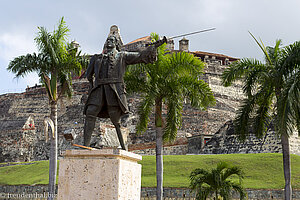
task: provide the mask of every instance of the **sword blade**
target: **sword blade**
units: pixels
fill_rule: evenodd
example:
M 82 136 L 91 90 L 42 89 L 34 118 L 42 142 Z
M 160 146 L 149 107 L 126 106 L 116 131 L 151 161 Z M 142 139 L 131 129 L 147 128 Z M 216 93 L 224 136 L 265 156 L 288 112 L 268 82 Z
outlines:
M 215 30 L 217 28 L 209 28 L 211 29 L 207 29 L 199 31 L 188 33 L 180 35 L 174 36 L 167 39 L 174 39 L 179 37 L 188 36 L 186 35 L 191 35 L 204 32 Z

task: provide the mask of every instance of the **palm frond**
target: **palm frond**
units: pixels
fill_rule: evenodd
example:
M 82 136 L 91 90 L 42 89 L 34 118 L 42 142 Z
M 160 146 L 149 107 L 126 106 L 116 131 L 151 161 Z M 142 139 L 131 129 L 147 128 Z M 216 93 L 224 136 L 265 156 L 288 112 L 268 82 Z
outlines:
M 150 87 L 148 78 L 149 79 L 150 78 L 148 73 L 147 72 L 147 67 L 148 66 L 139 64 L 140 65 L 134 65 L 128 66 L 126 72 L 125 71 L 124 81 L 128 89 L 127 92 L 130 93 L 139 92 L 144 93 L 148 92 Z
M 184 96 L 189 99 L 192 106 L 199 109 L 204 110 L 209 106 L 211 106 L 215 105 L 215 99 L 212 91 L 208 84 L 204 81 L 190 76 L 183 76 L 185 77 L 180 77 L 178 80 L 179 86 L 183 91 Z
M 300 87 L 299 80 L 299 75 L 297 76 L 293 76 L 288 79 L 284 88 L 278 100 L 277 105 L 277 111 L 276 122 L 277 131 L 279 135 L 291 135 L 297 126 L 298 125 L 297 121 L 300 119 L 297 119 L 299 108 L 299 102 L 300 104 L 299 96 L 299 91 Z
M 168 107 L 167 110 L 167 115 L 166 126 L 164 129 L 164 133 L 163 137 L 165 141 L 172 141 L 176 139 L 177 131 L 181 126 L 182 124 L 182 116 L 183 100 L 181 95 L 176 95 L 174 92 L 173 95 L 171 95 L 166 98 Z
M 234 128 L 235 134 L 237 134 L 240 140 L 243 141 L 244 141 L 249 134 L 250 124 L 251 124 L 250 122 L 251 116 L 254 111 L 254 108 L 256 104 L 255 102 L 255 98 L 253 96 L 242 101 L 240 108 L 238 109 L 236 118 L 234 120 Z
M 37 45 L 39 51 L 42 52 L 50 58 L 52 63 L 56 64 L 59 63 L 59 51 L 60 51 L 57 47 L 56 49 L 57 45 L 54 43 L 53 36 L 47 30 L 45 27 L 38 27 L 39 31 L 38 34 L 35 39 L 34 39 Z
M 197 186 L 202 185 L 204 183 L 205 183 L 206 178 L 209 173 L 210 172 L 206 170 L 201 168 L 196 168 L 198 169 L 194 169 L 191 173 L 189 177 L 190 177 L 190 188 L 193 190 L 197 188 Z
M 282 44 L 282 40 L 278 39 L 278 41 L 277 39 L 274 47 L 266 47 L 268 54 L 273 64 L 274 65 L 276 66 L 280 60 L 282 56 L 281 55 L 282 51 L 280 47 Z
M 40 72 L 43 68 L 40 66 L 44 64 L 43 59 L 41 55 L 36 55 L 36 53 L 32 53 L 34 54 L 28 54 L 25 56 L 20 56 L 13 59 L 9 64 L 7 68 L 7 70 L 13 72 L 16 76 L 17 78 L 26 76 L 27 74 L 32 72 L 36 72 L 40 73 Z
M 247 192 L 246 194 L 245 190 L 241 184 L 233 183 L 231 185 L 233 190 L 234 190 L 240 194 L 240 200 L 243 200 L 247 199 Z
M 239 61 L 233 62 L 228 69 L 225 70 L 222 75 L 222 84 L 226 87 L 230 86 L 233 82 L 237 80 L 242 78 L 245 75 L 251 70 L 254 72 L 264 70 L 265 66 L 260 61 L 255 59 L 244 58 Z
M 241 183 L 243 178 L 244 178 L 244 173 L 240 167 L 234 166 L 230 167 L 228 166 L 224 169 L 226 169 L 222 175 L 221 179 L 224 180 L 225 180 L 232 176 L 238 176 L 239 178 L 240 183 Z
M 72 83 L 72 78 L 70 73 L 68 74 L 59 74 L 59 81 L 61 85 L 61 86 L 57 100 L 58 99 L 59 99 L 63 97 L 64 96 L 68 96 L 66 97 L 71 98 L 73 92 Z
M 81 66 L 82 70 L 86 70 L 89 64 L 89 56 L 86 54 L 81 55 L 81 51 L 79 51 L 77 55 L 77 60 Z
M 260 38 L 260 43 L 250 31 L 249 33 L 259 46 L 263 52 L 266 58 L 266 62 L 267 61 L 269 65 L 272 65 L 272 61 L 270 57 L 269 56 L 268 52 L 264 44 Z
M 197 58 L 192 54 L 185 52 L 177 52 L 179 53 L 174 53 L 168 56 L 165 63 L 164 64 L 164 68 L 168 71 L 167 75 L 172 76 L 176 75 L 178 77 L 186 75 L 191 75 L 191 74 L 195 77 L 200 77 L 203 73 L 204 64 L 201 60 Z
M 230 181 L 225 180 L 227 181 L 222 182 L 222 186 L 219 190 L 219 193 L 223 200 L 230 200 L 232 195 L 232 182 Z
M 143 97 L 143 99 L 138 108 L 138 110 L 139 120 L 136 126 L 136 130 L 138 134 L 145 132 L 147 128 L 148 124 L 150 120 L 150 114 L 153 107 L 155 103 L 155 95 L 152 93 L 148 93 L 147 95 Z
M 66 24 L 65 20 L 64 22 L 64 17 L 62 17 L 59 21 L 58 26 L 56 30 L 54 30 L 53 34 L 55 41 L 56 39 L 56 44 L 65 44 L 67 42 L 67 38 L 69 34 L 70 30 Z
M 54 100 L 52 93 L 50 81 L 50 78 L 44 73 L 42 74 L 40 75 L 42 76 L 40 76 L 45 87 L 49 98 L 49 100 Z
M 259 91 L 255 95 L 256 103 L 258 108 L 256 110 L 253 118 L 253 130 L 255 134 L 258 138 L 261 138 L 267 131 L 270 125 L 273 115 L 272 117 L 272 112 L 274 96 L 275 95 L 272 86 L 271 87 L 267 81 L 265 84 L 259 87 Z
M 206 200 L 209 195 L 212 194 L 213 190 L 210 186 L 206 185 L 202 185 L 201 187 L 197 188 L 196 193 L 196 199 L 202 200 Z
M 50 88 L 54 102 L 55 101 L 57 100 L 57 72 L 53 72 L 51 73 L 50 82 Z
M 254 62 L 252 66 L 248 69 L 244 76 L 243 85 L 243 91 L 247 96 L 251 96 L 255 94 L 257 90 L 259 85 L 263 83 L 261 82 L 265 82 L 268 77 L 268 71 L 264 65 L 258 61 L 257 60 L 253 60 Z
M 229 168 L 229 164 L 226 162 L 220 162 L 217 164 L 216 171 L 217 173 L 221 173 L 224 169 Z
M 196 191 L 196 199 L 205 199 L 209 196 L 220 196 L 224 199 L 231 199 L 233 189 L 240 193 L 241 199 L 244 199 L 246 194 L 242 185 L 242 181 L 241 181 L 244 177 L 244 173 L 239 167 L 235 166 L 231 166 L 225 162 L 219 162 L 216 168 L 211 169 L 211 172 L 204 169 L 198 168 L 192 171 L 190 175 L 190 188 L 194 191 Z M 241 182 L 237 183 L 229 179 L 232 176 L 238 176 Z
M 298 41 L 292 44 L 287 46 L 282 49 L 282 62 L 280 66 L 280 71 L 285 77 L 286 79 L 289 75 L 289 74 L 293 73 L 293 71 L 297 69 L 299 70 L 300 62 L 300 42 Z
M 16 77 L 23 77 L 31 72 L 37 72 L 45 87 L 48 94 L 50 100 L 55 101 L 57 100 L 57 91 L 58 83 L 62 84 L 59 96 L 63 96 L 63 94 L 71 95 L 71 73 L 75 74 L 79 74 L 82 68 L 82 64 L 87 64 L 87 60 L 84 56 L 80 56 L 80 50 L 79 52 L 72 50 L 68 51 L 66 41 L 68 34 L 69 30 L 65 23 L 64 18 L 61 18 L 59 22 L 58 27 L 53 33 L 47 31 L 46 27 L 38 27 L 38 31 L 37 35 L 34 40 L 37 46 L 40 53 L 38 54 L 33 53 L 18 57 L 9 63 L 8 70 L 16 74 Z

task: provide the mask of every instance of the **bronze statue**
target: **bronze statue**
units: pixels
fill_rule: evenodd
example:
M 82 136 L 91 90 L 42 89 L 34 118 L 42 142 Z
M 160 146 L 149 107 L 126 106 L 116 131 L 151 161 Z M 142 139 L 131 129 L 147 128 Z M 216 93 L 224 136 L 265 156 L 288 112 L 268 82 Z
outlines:
M 114 25 L 110 28 L 110 33 L 106 41 L 102 54 L 95 54 L 90 60 L 90 62 L 86 72 L 86 76 L 90 84 L 89 95 L 84 109 L 84 113 L 86 116 L 84 128 L 84 146 L 90 146 L 91 135 L 94 129 L 96 117 L 105 118 L 110 118 L 115 127 L 122 150 L 127 150 L 123 138 L 120 127 L 120 118 L 125 114 L 129 113 L 127 104 L 125 86 L 123 78 L 127 65 L 142 63 L 151 63 L 155 61 L 157 54 L 155 49 L 165 41 L 164 41 L 157 45 L 150 45 L 139 52 L 134 52 L 120 51 L 123 44 L 122 40 L 120 36 L 118 27 Z

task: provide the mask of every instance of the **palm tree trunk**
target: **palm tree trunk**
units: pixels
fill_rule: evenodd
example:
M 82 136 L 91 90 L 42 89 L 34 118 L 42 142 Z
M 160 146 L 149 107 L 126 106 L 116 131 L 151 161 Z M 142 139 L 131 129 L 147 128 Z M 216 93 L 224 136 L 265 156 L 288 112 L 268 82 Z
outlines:
M 156 170 L 157 188 L 156 190 L 157 200 L 162 200 L 163 196 L 163 150 L 162 127 L 157 127 L 156 130 Z
M 162 99 L 158 99 L 156 101 L 155 112 L 155 116 L 156 136 L 156 175 L 157 185 L 156 194 L 157 200 L 162 200 L 163 196 L 163 133 L 162 126 L 163 128 L 162 113 Z
M 290 154 L 289 143 L 289 139 L 287 135 L 285 134 L 281 136 L 282 149 L 283 155 L 283 164 L 285 183 L 285 190 L 284 192 L 285 200 L 290 200 L 292 199 L 292 195 L 291 178 L 291 165 Z
M 48 200 L 50 200 L 54 199 L 56 186 L 57 166 L 57 102 L 55 101 L 51 101 L 50 106 L 51 106 L 51 110 L 50 117 L 54 124 L 54 133 L 50 133 L 52 134 L 50 138 L 50 148 L 49 167 L 49 187 L 48 185 L 49 195 Z

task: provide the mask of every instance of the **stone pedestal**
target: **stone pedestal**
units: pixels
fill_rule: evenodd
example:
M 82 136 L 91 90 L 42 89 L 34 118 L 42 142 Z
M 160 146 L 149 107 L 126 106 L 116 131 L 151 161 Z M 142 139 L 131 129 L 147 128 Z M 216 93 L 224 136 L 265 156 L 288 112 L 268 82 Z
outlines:
M 63 160 L 60 160 L 59 168 L 58 197 L 59 200 L 140 200 L 141 184 L 141 165 L 136 163 L 143 158 L 139 155 L 118 149 L 102 149 L 100 150 L 66 150 Z

